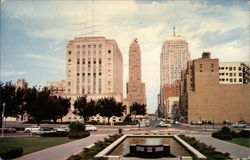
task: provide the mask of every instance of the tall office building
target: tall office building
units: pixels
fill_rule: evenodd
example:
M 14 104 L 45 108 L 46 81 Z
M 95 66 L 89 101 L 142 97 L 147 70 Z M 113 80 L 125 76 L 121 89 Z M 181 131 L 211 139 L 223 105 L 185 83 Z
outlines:
M 142 83 L 141 78 L 141 53 L 139 45 L 136 38 L 132 41 L 132 42 L 130 46 L 129 55 L 129 81 L 127 84 L 127 97 L 128 105 L 130 106 L 134 103 L 136 102 L 140 104 L 146 104 L 145 85 L 145 83 Z
M 80 96 L 87 95 L 88 100 L 92 99 L 95 100 L 105 97 L 114 97 L 120 103 L 123 99 L 123 62 L 122 55 L 118 46 L 115 40 L 107 39 L 104 37 L 76 37 L 75 39 L 70 41 L 67 45 L 66 66 L 66 80 L 59 83 L 49 82 L 47 85 L 53 88 L 62 90 L 62 92 L 55 94 L 66 97 L 71 98 L 71 110 L 68 115 L 64 117 L 64 121 L 72 121 L 79 120 L 82 118 L 73 114 L 72 115 L 73 108 L 73 104 L 79 95 Z M 105 118 L 99 117 L 100 122 L 103 122 Z
M 188 43 L 181 36 L 177 36 L 174 30 L 173 36 L 168 39 L 163 43 L 161 56 L 160 58 L 160 62 L 161 86 L 166 85 L 164 84 L 170 85 L 174 85 L 175 81 L 181 79 L 181 70 L 186 69 L 187 63 L 187 62 L 190 58 L 190 54 L 188 50 Z
M 167 108 L 171 108 L 165 105 L 167 105 L 167 100 L 171 94 L 171 90 L 177 90 L 178 93 L 179 84 L 177 83 L 181 78 L 181 70 L 186 69 L 187 63 L 187 62 L 190 58 L 190 54 L 188 50 L 188 43 L 180 36 L 175 34 L 175 28 L 173 28 L 173 36 L 172 36 L 165 41 L 164 42 L 162 47 L 162 51 L 160 59 L 160 80 L 161 78 L 160 87 L 160 105 L 158 109 L 162 116 L 168 116 L 164 113 L 170 112 L 165 110 Z M 177 89 L 175 88 L 178 87 Z

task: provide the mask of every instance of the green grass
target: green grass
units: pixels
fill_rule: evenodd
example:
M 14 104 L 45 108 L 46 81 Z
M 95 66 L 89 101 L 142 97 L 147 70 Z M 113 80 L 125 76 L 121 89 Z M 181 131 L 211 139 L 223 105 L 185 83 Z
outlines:
M 0 152 L 3 148 L 8 147 L 14 147 L 12 146 L 18 147 L 22 147 L 23 149 L 23 154 L 27 154 L 44 149 L 50 147 L 62 144 L 73 141 L 75 139 L 68 139 L 68 137 L 6 137 L 4 138 L 0 138 Z
M 232 140 L 228 140 L 228 142 L 235 143 L 236 144 L 250 148 L 250 138 L 233 138 Z

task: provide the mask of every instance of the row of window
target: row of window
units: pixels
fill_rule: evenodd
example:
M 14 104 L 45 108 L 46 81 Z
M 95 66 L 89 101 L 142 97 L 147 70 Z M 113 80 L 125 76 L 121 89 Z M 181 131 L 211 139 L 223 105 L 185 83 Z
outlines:
M 233 76 L 237 76 L 237 73 L 219 73 L 219 75 L 229 75 L 230 77 Z M 238 76 L 242 76 L 242 73 L 238 73 Z
M 223 79 L 219 79 L 219 81 L 224 81 L 237 82 L 237 79 L 235 77 L 234 79 L 232 78 L 228 79 L 227 77 L 226 79 L 222 78 Z M 241 79 L 240 77 L 238 82 L 242 82 L 242 77 Z
M 232 71 L 232 70 L 236 71 L 237 69 L 237 67 L 219 67 L 219 70 L 227 70 Z M 243 69 L 240 67 L 238 67 L 238 70 L 241 71 Z
M 91 48 L 93 46 L 94 49 L 95 47 L 96 49 L 97 45 L 86 45 L 82 45 L 82 48 L 86 48 L 86 46 L 89 48 Z M 80 49 L 81 47 L 81 45 L 77 45 L 77 49 Z M 98 47 L 100 50 L 102 47 L 102 45 L 98 45 Z

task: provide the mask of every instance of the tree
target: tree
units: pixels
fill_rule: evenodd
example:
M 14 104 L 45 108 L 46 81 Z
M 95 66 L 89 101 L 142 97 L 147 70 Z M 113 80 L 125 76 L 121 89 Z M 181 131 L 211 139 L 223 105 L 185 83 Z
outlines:
M 59 97 L 57 96 L 51 96 L 49 99 L 49 109 L 48 107 L 49 111 L 48 114 L 50 119 L 52 119 L 55 123 L 57 119 L 61 119 L 61 123 L 62 121 L 62 117 L 66 115 L 69 111 L 71 105 L 70 100 L 70 98 L 64 98 L 60 96 Z
M 24 99 L 23 95 L 25 91 L 24 89 L 18 89 L 16 90 L 15 86 L 10 82 L 6 82 L 5 84 L 1 82 L 0 83 L 0 114 L 2 115 L 3 109 L 3 105 L 5 102 L 5 111 L 4 116 L 7 117 L 11 116 L 12 117 L 17 117 L 17 116 L 22 114 L 23 110 L 23 103 Z M 2 127 L 2 118 L 1 116 L 0 124 L 1 122 L 0 126 Z
M 97 104 L 99 113 L 100 113 L 100 115 L 108 118 L 108 124 L 110 121 L 110 117 L 115 116 L 120 117 L 118 116 L 122 116 L 122 114 L 125 108 L 126 107 L 121 104 L 123 103 L 117 103 L 115 99 L 112 97 L 110 98 L 103 98 L 98 100 Z
M 88 121 L 89 117 L 96 115 L 96 104 L 94 100 L 93 102 L 92 98 L 88 103 L 87 100 L 87 96 L 85 95 L 86 96 L 78 97 L 77 99 L 73 105 L 74 105 L 74 111 L 73 113 L 77 115 L 82 116 L 84 120 L 84 122 Z
M 30 116 L 36 121 L 37 121 L 38 126 L 42 120 L 47 120 L 51 117 L 50 116 L 48 113 L 50 112 L 49 97 L 50 99 L 50 91 L 46 88 L 44 88 L 40 91 L 38 91 L 34 86 L 32 89 L 28 89 L 26 93 L 25 98 L 26 103 L 25 105 L 25 109 L 29 115 Z
M 133 115 L 137 116 L 135 115 L 145 115 L 146 113 L 146 105 L 144 104 L 140 104 L 136 102 L 131 105 L 133 106 L 130 106 L 130 111 Z

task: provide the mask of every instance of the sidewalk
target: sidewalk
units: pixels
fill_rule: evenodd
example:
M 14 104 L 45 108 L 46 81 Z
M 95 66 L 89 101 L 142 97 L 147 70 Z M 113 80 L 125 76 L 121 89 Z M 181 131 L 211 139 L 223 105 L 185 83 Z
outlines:
M 210 136 L 204 135 L 193 135 L 196 139 L 201 141 L 202 142 L 212 146 L 219 150 L 219 151 L 224 152 L 231 153 L 229 154 L 233 157 L 231 158 L 250 158 L 250 148 L 245 147 L 235 144 L 231 143 L 221 140 L 214 138 L 213 138 L 209 135 Z
M 16 159 L 17 160 L 64 160 L 68 158 L 70 156 L 78 153 L 82 151 L 82 149 L 90 145 L 99 140 L 101 140 L 109 135 L 107 134 L 94 134 L 90 136 L 89 137 L 78 140 L 64 144 L 52 147 L 39 151 L 23 156 Z

